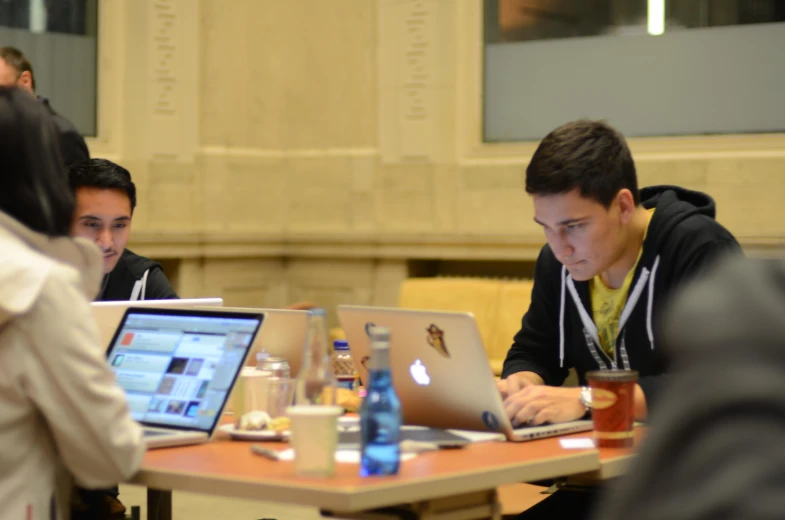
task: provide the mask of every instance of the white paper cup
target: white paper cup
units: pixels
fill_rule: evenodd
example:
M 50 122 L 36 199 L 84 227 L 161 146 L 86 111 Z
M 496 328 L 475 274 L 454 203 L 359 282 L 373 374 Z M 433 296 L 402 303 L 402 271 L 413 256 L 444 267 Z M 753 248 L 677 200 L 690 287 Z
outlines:
M 335 453 L 338 435 L 337 428 L 337 419 L 343 412 L 343 408 L 336 406 L 294 406 L 287 408 L 287 414 L 291 420 L 291 432 L 290 441 L 295 453 L 294 467 L 296 474 L 301 476 L 328 477 L 334 475 L 335 465 Z

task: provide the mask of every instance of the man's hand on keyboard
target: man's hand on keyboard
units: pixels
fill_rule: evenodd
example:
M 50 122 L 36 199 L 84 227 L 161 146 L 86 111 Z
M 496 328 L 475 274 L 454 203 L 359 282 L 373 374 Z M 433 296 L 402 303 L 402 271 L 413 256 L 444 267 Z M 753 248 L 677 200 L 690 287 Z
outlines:
M 540 376 L 533 372 L 519 372 L 517 373 L 511 374 L 505 378 L 497 381 L 497 386 L 502 397 L 502 399 L 507 399 L 510 395 L 514 395 L 522 389 L 529 386 L 536 385 L 541 385 L 545 383 Z
M 535 425 L 564 422 L 580 419 L 585 413 L 585 409 L 580 400 L 580 388 L 573 388 L 553 387 L 541 385 L 529 385 L 506 397 L 504 401 L 505 410 L 514 427 L 518 425 L 529 424 Z

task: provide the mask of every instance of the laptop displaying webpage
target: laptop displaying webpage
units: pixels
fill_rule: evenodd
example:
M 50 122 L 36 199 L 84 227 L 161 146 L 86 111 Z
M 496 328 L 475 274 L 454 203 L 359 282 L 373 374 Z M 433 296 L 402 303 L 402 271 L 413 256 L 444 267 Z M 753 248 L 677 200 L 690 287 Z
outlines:
M 108 361 L 116 375 L 117 382 L 125 390 L 133 419 L 149 425 L 211 431 L 229 394 L 236 375 L 240 370 L 259 323 L 259 319 L 232 318 L 216 316 L 192 316 L 136 313 L 130 312 L 109 353 Z

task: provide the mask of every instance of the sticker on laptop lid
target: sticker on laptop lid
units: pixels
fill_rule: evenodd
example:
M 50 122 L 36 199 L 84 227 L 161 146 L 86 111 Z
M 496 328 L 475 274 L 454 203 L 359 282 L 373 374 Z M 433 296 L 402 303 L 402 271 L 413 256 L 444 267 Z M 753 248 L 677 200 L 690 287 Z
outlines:
M 371 336 L 371 330 L 377 326 L 372 322 L 367 322 L 365 325 L 365 332 L 369 339 Z
M 444 331 L 434 324 L 431 324 L 426 330 L 428 334 L 427 340 L 430 346 L 431 346 L 444 357 L 449 358 L 450 356 L 445 343 L 445 335 Z
M 485 411 L 482 415 L 482 420 L 487 429 L 495 432 L 500 430 L 498 418 L 490 411 Z
M 376 327 L 375 323 L 371 322 L 366 322 L 364 329 L 366 334 L 369 339 L 371 338 L 371 332 L 374 327 Z M 368 363 L 370 359 L 370 355 L 366 355 L 361 358 L 360 363 L 363 368 L 367 371 L 368 369 Z

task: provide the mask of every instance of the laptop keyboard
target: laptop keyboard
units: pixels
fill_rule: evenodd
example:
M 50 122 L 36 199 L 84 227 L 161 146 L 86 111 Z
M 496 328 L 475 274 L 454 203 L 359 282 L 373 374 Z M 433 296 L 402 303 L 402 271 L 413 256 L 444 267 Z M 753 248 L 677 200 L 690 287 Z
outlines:
M 513 433 L 516 435 L 531 436 L 531 438 L 549 437 L 592 430 L 592 422 L 589 420 L 578 420 L 565 423 L 546 423 L 538 426 L 527 424 L 514 427 Z M 540 430 L 536 432 L 529 431 L 538 427 Z
M 548 423 L 540 425 L 534 425 L 526 423 L 527 424 L 517 425 L 513 426 L 514 432 L 524 432 L 533 428 L 539 428 L 544 426 L 548 426 L 551 424 L 549 423 Z

